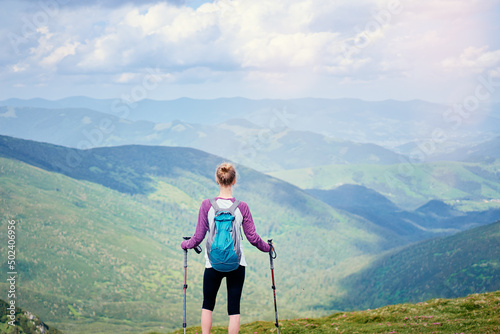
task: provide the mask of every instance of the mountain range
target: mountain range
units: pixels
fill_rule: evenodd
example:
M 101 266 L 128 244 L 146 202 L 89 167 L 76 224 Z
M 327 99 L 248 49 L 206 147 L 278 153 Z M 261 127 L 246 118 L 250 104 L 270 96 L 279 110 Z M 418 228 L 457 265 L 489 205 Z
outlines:
M 421 101 L 365 101 L 353 99 L 326 99 L 254 100 L 239 98 L 225 98 L 209 100 L 198 100 L 185 98 L 168 101 L 143 100 L 135 101 L 128 98 L 102 100 L 85 97 L 70 97 L 55 101 L 40 99 L 23 100 L 11 99 L 0 101 L 0 134 L 80 148 L 134 144 L 193 147 L 234 160 L 262 171 L 272 171 L 332 164 L 374 163 L 379 164 L 391 164 L 405 162 L 415 157 L 422 161 L 445 160 L 454 157 L 462 160 L 463 154 L 449 155 L 454 151 L 465 150 L 497 137 L 500 130 L 500 104 L 482 105 L 475 110 L 473 117 L 461 117 L 451 106 Z
M 85 97 L 72 97 L 56 101 L 11 99 L 0 102 L 0 216 L 18 221 L 19 306 L 28 307 L 54 327 L 70 333 L 168 332 L 182 325 L 182 267 L 181 236 L 193 234 L 200 201 L 218 193 L 213 174 L 216 164 L 226 160 L 237 162 L 239 174 L 235 195 L 248 203 L 262 239 L 273 238 L 278 251 L 275 267 L 281 317 L 290 318 L 326 315 L 339 310 L 358 309 L 437 297 L 452 297 L 498 289 L 498 219 L 500 215 L 499 104 L 481 105 L 472 117 L 461 118 L 448 106 L 420 101 L 390 101 L 372 102 L 350 99 L 253 100 L 238 98 L 207 100 L 180 99 L 171 101 L 98 100 Z M 246 321 L 273 319 L 268 256 L 245 244 L 249 265 L 243 301 Z M 204 259 L 189 251 L 188 323 L 198 323 Z M 225 323 L 225 296 L 220 296 L 214 322 Z M 0 255 L 7 258 L 3 247 Z
M 0 136 L 0 215 L 18 221 L 19 249 L 19 306 L 27 305 L 50 324 L 64 331 L 75 333 L 102 333 L 152 330 L 161 332 L 180 327 L 182 308 L 182 253 L 179 247 L 181 237 L 194 232 L 198 206 L 202 199 L 215 195 L 217 189 L 212 171 L 222 158 L 189 148 L 130 145 L 83 150 Z M 317 199 L 298 187 L 243 166 L 238 166 L 240 176 L 235 195 L 249 203 L 259 233 L 264 238 L 273 237 L 278 251 L 275 267 L 281 315 L 286 318 L 331 313 L 335 305 L 356 306 L 342 298 L 350 289 L 344 280 L 366 268 L 386 252 L 409 245 L 409 239 L 396 229 L 379 224 L 345 208 L 335 208 Z M 246 321 L 273 319 L 270 289 L 269 258 L 246 244 L 249 267 L 243 303 Z M 188 297 L 189 323 L 197 322 L 203 265 L 202 257 L 189 252 L 189 271 L 190 287 Z M 442 206 L 430 204 L 418 210 L 423 215 L 447 215 Z M 223 296 L 214 317 L 217 323 L 225 321 Z M 396 206 L 372 192 L 362 189 L 378 200 L 379 205 L 392 209 Z M 486 222 L 478 222 L 469 217 L 469 227 Z M 438 235 L 430 231 L 426 238 Z M 367 300 L 360 300 L 359 307 Z
M 491 223 L 500 217 L 500 209 L 490 209 L 482 211 L 461 211 L 439 200 L 432 200 L 413 211 L 401 209 L 385 197 L 373 190 L 360 185 L 347 184 L 331 190 L 308 189 L 307 192 L 335 208 L 343 210 L 362 217 L 386 230 L 388 234 L 394 233 L 408 242 L 413 242 L 431 237 L 456 233 L 477 226 Z
M 432 200 L 442 201 L 461 211 L 481 211 L 485 209 L 500 207 L 500 180 L 499 176 L 500 159 L 486 162 L 455 162 L 443 161 L 427 163 L 406 163 L 394 165 L 332 165 L 274 172 L 268 174 L 291 183 L 303 189 L 333 190 L 343 185 L 349 184 L 360 185 L 375 191 L 382 195 L 401 208 L 412 211 Z
M 293 130 L 284 126 L 268 128 L 257 125 L 246 119 L 232 119 L 212 125 L 189 123 L 177 120 L 165 123 L 154 123 L 150 121 L 132 121 L 89 109 L 46 109 L 35 107 L 0 107 L 1 124 L 0 133 L 21 138 L 84 149 L 98 147 L 137 144 L 187 147 L 191 147 L 224 157 L 263 171 L 309 167 L 311 163 L 324 164 L 338 163 L 342 164 L 361 163 L 394 164 L 404 160 L 402 156 L 375 144 L 365 144 L 342 140 L 337 140 L 314 132 Z
M 455 161 L 482 162 L 491 162 L 500 159 L 500 136 L 499 136 L 492 139 L 479 144 L 457 149 L 449 154 L 446 154 L 440 157 L 442 160 Z

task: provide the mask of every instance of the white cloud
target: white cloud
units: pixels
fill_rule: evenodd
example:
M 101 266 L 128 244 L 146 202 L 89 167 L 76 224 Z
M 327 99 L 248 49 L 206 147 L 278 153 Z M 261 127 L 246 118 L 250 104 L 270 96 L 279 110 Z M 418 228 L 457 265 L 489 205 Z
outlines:
M 162 131 L 167 130 L 171 128 L 172 124 L 171 122 L 167 123 L 156 123 L 153 129 L 155 131 Z
M 70 55 L 74 55 L 76 51 L 76 49 L 80 44 L 79 42 L 75 42 L 73 43 L 68 43 L 64 45 L 58 47 L 48 55 L 43 58 L 39 63 L 43 66 L 54 66 L 56 65 L 67 56 Z
M 137 73 L 133 73 L 127 72 L 119 75 L 119 76 L 115 81 L 119 83 L 128 83 L 133 81 L 139 76 Z
M 160 3 L 146 9 L 142 14 L 139 8 L 134 8 L 127 13 L 124 18 L 123 23 L 131 27 L 142 29 L 141 30 L 144 35 L 148 35 L 159 34 L 166 24 L 174 22 L 184 11 L 193 11 L 189 8 L 184 9 L 177 7 L 171 6 L 164 3 Z
M 442 61 L 442 65 L 446 68 L 452 70 L 460 70 L 471 71 L 474 73 L 480 73 L 491 68 L 500 66 L 500 50 L 490 51 L 488 46 L 478 47 L 471 46 L 467 48 L 457 57 L 451 57 Z
M 426 75 L 441 71 L 451 82 L 458 75 L 449 69 L 464 69 L 475 73 L 498 65 L 499 45 L 495 38 L 496 34 L 483 20 L 499 19 L 492 11 L 498 8 L 498 0 L 445 0 L 441 1 L 393 0 L 296 0 L 280 1 L 258 0 L 215 0 L 196 6 L 180 5 L 180 1 L 122 2 L 104 6 L 94 1 L 84 6 L 69 5 L 63 6 L 32 34 L 22 46 L 20 55 L 0 53 L 0 67 L 9 69 L 0 78 L 11 85 L 22 82 L 28 86 L 43 85 L 57 81 L 68 83 L 74 80 L 75 84 L 96 82 L 109 85 L 136 84 L 145 74 L 145 68 L 158 68 L 169 84 L 200 85 L 217 82 L 234 88 L 239 85 L 243 96 L 248 82 L 262 81 L 268 92 L 271 85 L 279 85 L 282 92 L 287 86 L 300 93 L 299 83 L 291 83 L 290 79 L 301 78 L 306 92 L 313 85 L 331 80 L 331 85 L 351 83 L 353 88 L 357 82 L 379 84 L 388 78 L 407 78 L 427 87 Z M 11 30 L 19 35 L 23 29 L 23 17 L 31 18 L 39 7 L 8 3 L 25 12 L 17 13 L 18 20 L 10 18 L 6 21 L 13 29 L 0 22 L 0 32 Z M 5 38 L 0 37 L 0 42 L 9 43 Z
M 19 63 L 11 66 L 11 70 L 14 72 L 22 72 L 28 70 L 29 66 L 26 64 Z
M 328 46 L 335 43 L 338 34 L 326 32 L 322 33 L 307 33 L 283 34 L 267 35 L 247 41 L 238 49 L 234 52 L 241 58 L 241 67 L 250 67 L 262 69 L 275 68 L 279 68 L 284 69 L 296 67 L 311 66 L 325 61 L 328 57 Z

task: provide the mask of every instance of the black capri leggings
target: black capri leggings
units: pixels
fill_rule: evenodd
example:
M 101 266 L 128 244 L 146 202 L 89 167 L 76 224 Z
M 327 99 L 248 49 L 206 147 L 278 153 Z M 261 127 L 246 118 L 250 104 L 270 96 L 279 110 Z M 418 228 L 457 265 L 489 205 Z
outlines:
M 203 309 L 213 311 L 215 306 L 217 294 L 223 278 L 226 277 L 228 304 L 227 306 L 228 310 L 228 315 L 235 315 L 240 314 L 240 302 L 245 276 L 245 267 L 240 265 L 238 269 L 230 272 L 220 272 L 212 268 L 206 268 L 204 273 L 203 288 Z

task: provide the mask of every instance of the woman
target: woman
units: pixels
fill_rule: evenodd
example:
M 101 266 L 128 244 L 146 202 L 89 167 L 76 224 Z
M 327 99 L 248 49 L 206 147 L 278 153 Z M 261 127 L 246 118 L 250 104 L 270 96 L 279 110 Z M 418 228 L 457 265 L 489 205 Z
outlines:
M 245 275 L 245 267 L 247 264 L 243 252 L 242 245 L 240 242 L 241 255 L 238 269 L 228 272 L 221 272 L 214 269 L 211 264 L 207 252 L 206 255 L 206 263 L 203 281 L 203 303 L 201 319 L 202 334 L 209 334 L 212 326 L 212 315 L 216 300 L 217 293 L 223 278 L 226 277 L 229 323 L 228 334 L 234 334 L 239 332 L 240 322 L 240 302 Z M 217 183 L 220 187 L 220 194 L 215 198 L 217 205 L 221 208 L 228 208 L 236 201 L 232 194 L 232 188 L 236 182 L 236 171 L 234 166 L 229 163 L 223 163 L 217 167 L 215 178 Z M 271 246 L 262 240 L 260 236 L 256 233 L 255 226 L 248 206 L 245 202 L 241 201 L 234 214 L 235 218 L 235 228 L 240 229 L 241 226 L 246 237 L 249 242 L 263 252 L 270 252 Z M 205 199 L 202 203 L 199 212 L 198 221 L 194 235 L 191 239 L 183 241 L 181 245 L 182 249 L 190 249 L 199 245 L 205 237 L 206 233 L 214 226 L 214 209 L 211 204 L 209 199 Z

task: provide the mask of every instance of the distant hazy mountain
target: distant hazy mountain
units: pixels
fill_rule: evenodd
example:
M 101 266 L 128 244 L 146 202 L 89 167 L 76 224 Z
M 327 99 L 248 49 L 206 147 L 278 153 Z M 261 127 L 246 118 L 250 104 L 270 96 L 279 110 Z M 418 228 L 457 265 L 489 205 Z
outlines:
M 340 208 L 346 209 L 367 208 L 371 208 L 375 207 L 383 212 L 390 211 L 396 212 L 402 210 L 388 199 L 375 191 L 361 185 L 349 184 L 345 184 L 334 189 L 328 190 L 312 189 L 308 189 L 307 192 L 320 199 L 330 205 Z
M 360 185 L 373 190 L 387 198 L 398 206 L 406 210 L 413 211 L 433 199 L 445 202 L 462 211 L 481 211 L 490 207 L 499 207 L 500 199 L 500 180 L 499 176 L 500 160 L 486 163 L 460 162 L 450 162 L 446 161 L 416 164 L 380 165 L 333 165 L 275 172 L 269 174 L 296 185 L 304 189 L 332 190 L 346 184 L 353 184 Z
M 210 124 L 217 124 L 233 118 L 238 118 L 256 110 L 268 107 L 279 103 L 279 101 L 265 100 L 250 100 L 242 98 L 223 98 L 207 100 L 184 98 L 162 101 L 146 99 L 135 102 L 128 97 L 113 99 L 95 99 L 87 97 L 79 96 L 77 97 L 70 97 L 54 101 L 39 98 L 26 100 L 18 99 L 11 99 L 0 101 L 0 105 L 6 106 L 54 109 L 79 109 L 83 108 L 97 111 L 133 121 L 146 120 L 155 123 L 164 123 L 179 120 L 187 123 Z
M 478 144 L 497 136 L 500 131 L 500 104 L 482 105 L 469 114 L 460 113 L 451 106 L 416 100 L 410 101 L 366 101 L 355 99 L 330 99 L 308 98 L 281 100 L 254 100 L 242 98 L 223 98 L 208 100 L 200 100 L 185 98 L 168 101 L 142 100 L 135 103 L 125 96 L 118 99 L 97 100 L 85 97 L 71 97 L 55 101 L 40 99 L 23 100 L 15 99 L 0 101 L 0 105 L 17 107 L 58 108 L 83 108 L 90 109 L 133 121 L 144 120 L 155 123 L 167 123 L 178 120 L 186 123 L 212 125 L 219 124 L 235 118 L 244 118 L 258 125 L 267 132 L 286 127 L 296 131 L 314 132 L 333 138 L 361 143 L 373 143 L 389 149 L 397 149 L 399 154 L 423 153 L 425 160 L 471 144 Z
M 493 161 L 500 158 L 500 135 L 488 141 L 476 145 L 460 148 L 451 153 L 436 157 L 436 160 L 448 160 L 461 161 L 480 162 L 484 162 Z
M 459 215 L 457 211 L 453 209 L 453 207 L 441 201 L 437 200 L 431 200 L 414 211 L 416 212 L 429 215 L 433 215 L 435 217 L 447 217 Z
M 363 144 L 342 140 L 336 140 L 314 132 L 295 131 L 277 122 L 275 127 L 265 128 L 243 118 L 236 118 L 212 125 L 204 124 L 192 124 L 177 120 L 165 123 L 155 123 L 148 121 L 132 121 L 89 109 L 54 108 L 48 109 L 37 107 L 10 107 L 0 107 L 0 133 L 21 138 L 85 149 L 96 147 L 134 144 L 192 147 L 233 160 L 263 171 L 301 168 L 320 165 L 361 163 L 366 164 L 393 164 L 404 160 L 402 156 L 375 144 Z
M 393 233 L 408 242 L 412 242 L 440 235 L 448 235 L 477 226 L 491 223 L 500 217 L 500 209 L 493 209 L 481 211 L 472 211 L 462 212 L 439 200 L 432 200 L 413 211 L 402 210 L 385 197 L 373 190 L 360 185 L 346 184 L 331 190 L 308 189 L 307 192 L 326 203 L 335 208 L 341 209 L 362 217 L 386 230 L 388 234 Z

